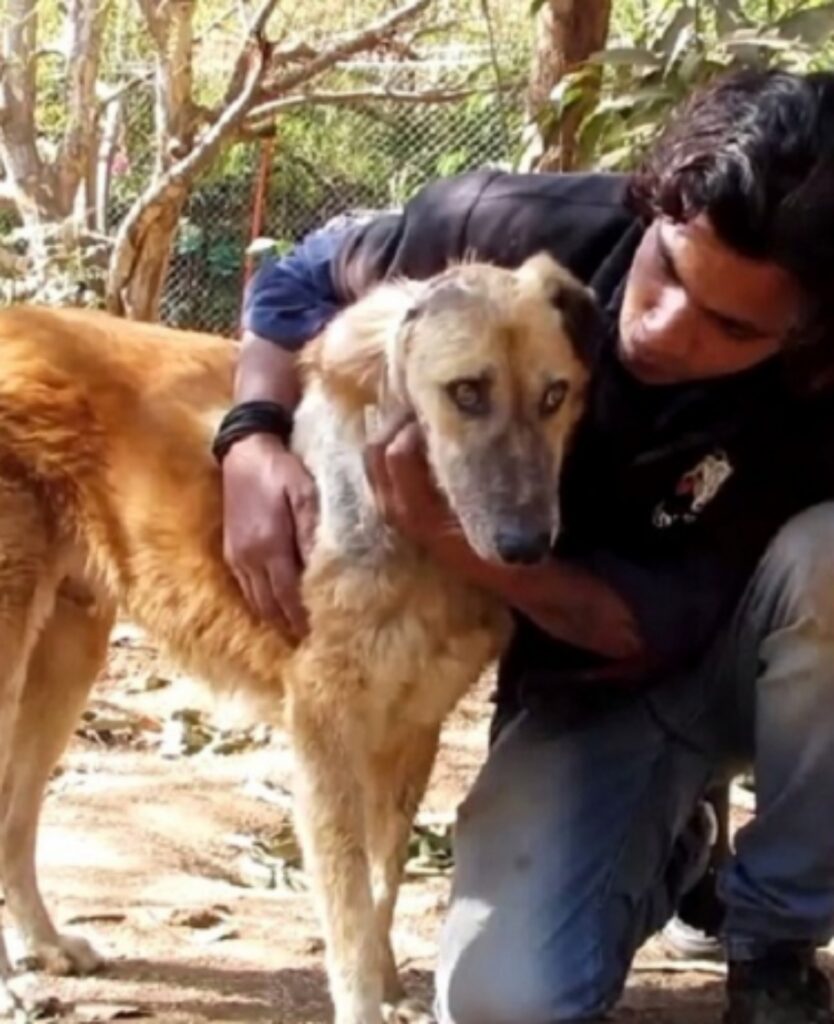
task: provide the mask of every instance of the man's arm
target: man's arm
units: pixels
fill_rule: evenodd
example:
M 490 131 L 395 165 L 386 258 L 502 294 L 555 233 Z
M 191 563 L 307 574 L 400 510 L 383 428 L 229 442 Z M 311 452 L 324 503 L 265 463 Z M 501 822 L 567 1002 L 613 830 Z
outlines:
M 300 399 L 301 387 L 295 364 L 295 354 L 274 342 L 248 330 L 244 330 L 235 371 L 234 390 L 234 403 L 260 400 L 275 401 L 293 410 Z
M 487 562 L 479 558 L 459 531 L 448 531 L 434 537 L 430 545 L 432 553 L 449 571 L 493 593 L 528 618 L 554 638 L 607 658 L 630 661 L 645 658 L 647 651 L 634 614 L 620 595 L 600 578 L 577 566 L 554 558 L 536 566 L 510 566 Z
M 422 436 L 416 424 L 393 424 L 367 449 L 366 462 L 369 479 L 383 518 L 424 548 L 451 574 L 492 592 L 555 638 L 610 659 L 638 661 L 648 653 L 634 613 L 616 590 L 595 574 L 565 561 L 551 559 L 537 566 L 516 566 L 484 561 L 473 551 L 433 481 L 424 457 Z
M 293 409 L 301 392 L 292 354 L 322 329 L 336 312 L 393 272 L 423 279 L 470 253 L 502 263 L 518 261 L 544 248 L 583 276 L 598 262 L 598 255 L 614 245 L 629 222 L 624 211 L 612 220 L 611 205 L 583 201 L 576 193 L 581 179 L 568 176 L 515 176 L 485 170 L 433 182 L 419 191 L 400 214 L 385 214 L 358 228 L 309 235 L 288 257 L 262 268 L 249 287 L 244 318 L 245 337 L 235 380 L 235 400 L 275 400 Z M 236 443 L 225 460 L 224 473 L 226 558 L 253 606 L 263 614 L 286 617 L 299 633 L 304 625 L 298 593 L 300 563 L 314 523 L 311 481 L 278 439 L 260 434 Z M 550 597 L 537 614 L 566 621 L 568 606 L 557 612 Z M 627 623 L 625 607 L 611 590 L 612 618 Z M 591 576 L 587 601 L 597 600 Z
M 300 597 L 300 576 L 303 563 L 312 545 L 317 521 L 316 485 L 303 465 L 274 434 L 255 432 L 236 441 L 223 461 L 224 555 L 251 608 L 262 618 L 278 620 L 296 638 L 303 636 L 307 628 L 306 616 Z M 263 264 L 251 282 L 245 298 L 242 343 L 235 372 L 234 402 L 270 401 L 294 411 L 300 398 L 301 390 L 294 353 L 320 331 L 340 306 L 333 286 L 331 264 L 345 231 L 312 234 L 284 259 Z

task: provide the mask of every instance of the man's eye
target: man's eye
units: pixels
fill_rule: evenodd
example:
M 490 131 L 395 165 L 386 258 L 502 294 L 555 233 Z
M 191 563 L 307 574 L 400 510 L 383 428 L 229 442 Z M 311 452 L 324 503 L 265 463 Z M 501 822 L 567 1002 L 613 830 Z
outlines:
M 481 379 L 473 378 L 456 380 L 448 384 L 446 389 L 451 399 L 460 411 L 474 416 L 485 415 L 490 411 L 490 400 L 488 382 Z
M 541 416 L 548 416 L 554 414 L 562 405 L 568 392 L 568 383 L 565 381 L 555 381 L 548 385 L 545 389 L 541 397 L 539 405 L 539 411 Z
M 731 320 L 727 320 L 719 317 L 717 321 L 723 333 L 734 340 L 739 341 L 752 341 L 761 338 L 761 332 L 756 329 L 745 324 L 741 324 Z

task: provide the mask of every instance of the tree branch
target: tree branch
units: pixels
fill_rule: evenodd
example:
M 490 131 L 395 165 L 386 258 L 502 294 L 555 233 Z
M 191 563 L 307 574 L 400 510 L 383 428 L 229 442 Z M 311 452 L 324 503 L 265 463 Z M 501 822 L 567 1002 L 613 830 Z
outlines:
M 229 137 L 237 132 L 251 104 L 269 58 L 269 46 L 263 38 L 251 38 L 249 42 L 249 70 L 239 94 L 190 152 L 156 180 L 135 203 L 121 224 L 115 240 L 115 255 L 108 274 L 108 305 L 116 312 L 126 311 L 130 316 L 131 310 L 122 291 L 122 283 L 129 281 L 143 234 L 150 229 L 155 219 L 185 198 L 188 187 L 196 175 L 211 162 Z M 268 0 L 272 5 L 276 0 Z
M 411 20 L 428 7 L 430 0 L 412 0 L 363 29 L 343 37 L 332 45 L 311 56 L 302 66 L 268 78 L 257 96 L 257 102 L 261 104 L 286 94 L 357 53 L 371 50 L 385 42 L 400 25 Z
M 138 86 L 145 84 L 149 84 L 154 78 L 154 71 L 149 69 L 119 84 L 107 90 L 104 96 L 100 97 L 99 102 L 99 106 L 103 108 L 122 99 L 125 94 Z
M 155 122 L 156 128 L 156 173 L 160 174 L 191 149 L 196 125 L 192 113 L 193 57 L 193 16 L 197 0 L 138 0 L 156 52 Z
M 35 112 L 36 98 L 37 0 L 6 0 L 6 9 L 2 24 L 2 46 L 0 50 L 0 154 L 21 215 L 33 224 L 39 221 L 45 209 L 55 206 L 55 199 L 47 169 L 43 165 L 36 146 Z
M 67 123 L 54 160 L 59 202 L 62 208 L 69 211 L 86 170 L 95 144 L 97 124 L 93 111 L 96 107 L 96 90 L 102 37 L 107 13 L 107 3 L 96 0 L 70 0 L 66 20 L 71 34 L 67 54 Z
M 161 4 L 158 0 L 138 0 L 138 4 L 141 10 L 149 32 L 154 42 L 157 52 L 164 52 L 167 42 L 167 22 L 169 16 L 165 9 L 165 4 Z
M 353 90 L 325 91 L 313 91 L 290 95 L 253 107 L 247 118 L 247 127 L 291 109 L 313 104 L 342 105 L 354 105 L 370 101 L 393 101 L 398 103 L 417 104 L 453 102 L 478 94 L 493 93 L 494 89 L 472 87 L 452 89 L 432 88 L 413 91 L 397 89 L 375 88 Z

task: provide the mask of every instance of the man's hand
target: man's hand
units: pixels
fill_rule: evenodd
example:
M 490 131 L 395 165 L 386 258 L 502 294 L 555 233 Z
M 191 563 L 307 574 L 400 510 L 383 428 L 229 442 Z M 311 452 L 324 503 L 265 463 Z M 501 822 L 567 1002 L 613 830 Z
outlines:
M 317 494 L 314 481 L 299 459 L 275 437 L 257 433 L 240 441 L 231 448 L 223 462 L 224 555 L 250 605 L 262 618 L 277 620 L 297 639 L 301 639 L 308 630 L 307 617 L 300 598 L 300 582 L 303 566 L 312 548 L 318 513 Z
M 365 452 L 366 473 L 380 513 L 387 523 L 396 528 L 403 536 L 431 550 L 437 540 L 452 533 L 461 533 L 459 524 L 433 481 L 426 458 L 423 435 L 413 418 L 400 418 L 389 425 L 380 436 L 367 446 Z
M 471 548 L 459 524 L 432 479 L 425 455 L 422 433 L 415 422 L 402 420 L 394 423 L 365 452 L 366 473 L 382 516 L 405 536 L 424 548 L 454 576 L 486 590 L 526 615 L 553 637 L 615 659 L 643 660 L 646 654 L 633 613 L 616 591 L 586 571 L 553 558 L 535 566 L 505 565 L 484 560 Z

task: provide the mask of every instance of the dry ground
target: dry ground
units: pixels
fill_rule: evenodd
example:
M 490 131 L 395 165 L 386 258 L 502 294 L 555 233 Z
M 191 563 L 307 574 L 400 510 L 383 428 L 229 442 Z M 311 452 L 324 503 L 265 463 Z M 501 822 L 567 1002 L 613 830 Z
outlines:
M 196 687 L 186 679 L 164 686 L 154 681 L 172 677 L 153 649 L 130 627 L 121 627 L 112 646 L 107 675 L 95 688 L 92 719 L 76 738 L 52 784 L 45 810 L 40 852 L 43 886 L 61 928 L 88 936 L 110 960 L 103 973 L 88 979 L 47 979 L 37 984 L 58 999 L 53 1015 L 67 1024 L 137 1017 L 168 1024 L 259 1022 L 274 1024 L 316 1024 L 330 1020 L 318 930 L 285 827 L 290 765 L 285 743 L 279 735 L 217 734 L 223 718 L 211 718 L 210 744 L 198 752 L 182 752 L 182 740 L 200 746 L 199 728 L 171 716 L 185 707 L 194 707 Z M 722 980 L 714 973 L 648 970 L 659 952 L 646 949 L 615 1021 L 705 1023 L 717 1020 Z M 396 930 L 397 949 L 413 989 L 428 995 L 438 926 L 448 891 L 448 874 L 413 872 L 403 889 Z M 463 703 L 450 722 L 428 799 L 428 811 L 448 818 L 476 771 L 485 748 L 489 709 L 483 688 Z

